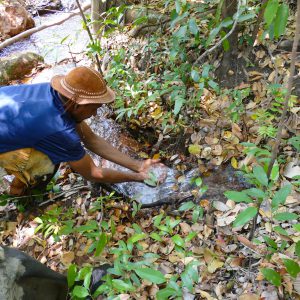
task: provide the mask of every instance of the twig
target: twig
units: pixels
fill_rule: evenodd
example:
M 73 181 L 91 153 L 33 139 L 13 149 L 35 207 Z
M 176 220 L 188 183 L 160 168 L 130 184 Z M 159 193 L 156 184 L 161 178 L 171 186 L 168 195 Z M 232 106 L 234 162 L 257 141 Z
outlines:
M 8 39 L 1 43 L 0 44 L 0 50 L 1 50 L 10 45 L 20 40 L 21 39 L 28 37 L 35 33 L 50 27 L 59 25 L 63 23 L 69 19 L 81 13 L 79 12 L 81 11 L 74 10 L 76 11 L 71 12 L 68 16 L 59 21 L 53 22 L 54 23 L 49 23 L 30 29 L 23 32 L 13 37 Z M 84 11 L 90 8 L 91 5 L 87 5 L 82 8 L 83 12 Z
M 235 20 L 233 25 L 230 31 L 217 43 L 211 48 L 207 50 L 195 61 L 193 65 L 199 64 L 203 59 L 205 57 L 210 53 L 220 46 L 223 42 L 224 41 L 233 33 L 237 25 L 240 13 L 241 0 L 239 0 L 238 3 L 237 11 Z
M 80 11 L 80 13 L 86 28 L 88 34 L 91 42 L 94 44 L 94 40 L 89 27 L 87 23 L 87 21 L 83 11 L 80 4 L 79 0 L 76 0 L 77 5 Z M 101 69 L 101 65 L 98 54 L 96 52 L 95 56 L 98 69 L 99 73 L 103 76 L 102 70 Z
M 43 202 L 38 205 L 40 207 L 45 205 L 49 203 L 51 203 L 55 200 L 63 196 L 68 193 L 69 193 L 68 197 L 74 194 L 78 193 L 78 191 L 85 188 L 89 189 L 89 187 L 84 185 L 81 185 L 75 188 L 72 188 L 72 190 L 68 190 L 60 193 L 55 196 L 52 198 Z

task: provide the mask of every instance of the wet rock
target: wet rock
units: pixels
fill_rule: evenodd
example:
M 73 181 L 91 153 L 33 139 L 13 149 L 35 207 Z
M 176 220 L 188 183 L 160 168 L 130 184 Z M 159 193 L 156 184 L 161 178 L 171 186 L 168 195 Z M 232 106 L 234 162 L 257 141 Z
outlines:
M 30 53 L 20 53 L 16 55 L 5 58 L 0 59 L 0 86 L 8 84 L 12 80 L 16 80 L 24 78 L 24 76 L 30 73 L 39 63 L 43 62 L 43 58 L 37 54 L 28 52 Z
M 16 2 L 17 3 L 0 4 L 0 40 L 5 38 L 14 36 L 22 32 L 35 26 L 34 20 L 31 16 L 22 5 Z
M 61 0 L 43 0 L 41 1 L 35 1 L 33 4 L 32 2 L 28 8 L 28 10 L 34 15 L 41 15 L 51 13 L 53 13 L 62 9 L 62 4 Z

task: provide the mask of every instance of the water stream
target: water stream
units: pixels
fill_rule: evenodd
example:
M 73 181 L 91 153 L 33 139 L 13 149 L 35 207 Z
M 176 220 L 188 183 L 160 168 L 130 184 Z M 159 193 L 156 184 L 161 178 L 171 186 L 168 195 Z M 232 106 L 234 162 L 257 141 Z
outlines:
M 229 165 L 217 167 L 208 177 L 202 177 L 204 185 L 207 185 L 208 189 L 203 195 L 198 193 L 199 189 L 192 181 L 192 179 L 202 176 L 197 168 L 190 170 L 184 174 L 167 167 L 164 168 L 158 167 L 151 170 L 158 179 L 162 173 L 166 173 L 166 178 L 164 182 L 153 187 L 147 185 L 143 183 L 129 182 L 125 183 L 113 184 L 112 188 L 119 193 L 125 196 L 138 201 L 146 206 L 152 206 L 153 204 L 176 203 L 195 198 L 206 198 L 210 200 L 224 201 L 225 197 L 223 193 L 227 190 L 240 190 L 247 185 L 244 179 Z M 114 121 L 105 117 L 107 109 L 102 109 L 97 116 L 89 120 L 89 124 L 93 131 L 107 140 L 114 146 L 131 156 L 136 157 L 137 143 L 131 142 L 132 138 L 122 131 L 120 126 Z M 129 171 L 113 163 L 102 159 L 95 155 L 91 154 L 96 164 L 108 168 L 112 168 L 125 171 Z
M 86 31 L 82 29 L 82 23 L 81 18 L 78 14 L 60 25 L 51 27 L 38 32 L 3 49 L 0 53 L 0 57 L 5 57 L 20 52 L 33 52 L 39 54 L 45 58 L 45 64 L 54 65 L 64 60 L 71 59 L 75 55 L 83 52 L 86 48 L 86 46 L 89 42 L 88 36 Z M 68 9 L 74 1 L 68 0 L 63 2 L 64 11 L 60 11 L 52 14 L 43 15 L 39 17 L 34 17 L 36 27 L 47 23 L 61 20 L 66 14 Z

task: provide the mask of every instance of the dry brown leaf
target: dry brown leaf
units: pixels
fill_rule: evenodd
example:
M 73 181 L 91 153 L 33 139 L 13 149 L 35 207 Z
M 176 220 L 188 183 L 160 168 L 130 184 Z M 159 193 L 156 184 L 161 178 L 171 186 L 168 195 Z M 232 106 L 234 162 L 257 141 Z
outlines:
M 256 76 L 248 80 L 251 82 L 259 80 L 264 76 L 261 75 L 257 75 L 259 76 Z
M 211 147 L 204 147 L 204 148 L 201 153 L 200 157 L 203 158 L 208 159 L 210 157 L 212 149 Z
M 235 257 L 237 258 L 233 258 L 230 263 L 230 266 L 234 268 L 234 267 L 238 267 L 242 266 L 244 258 L 240 257 Z
M 253 71 L 249 71 L 248 74 L 250 77 L 255 76 L 263 76 L 264 74 L 254 70 Z
M 219 211 L 224 212 L 229 210 L 231 208 L 227 206 L 227 205 L 220 201 L 214 201 L 213 203 L 213 207 L 217 209 Z
M 214 137 L 210 137 L 206 136 L 205 138 L 205 142 L 210 145 L 214 145 L 218 143 L 219 141 L 219 139 Z
M 191 226 L 188 224 L 184 222 L 181 222 L 179 225 L 181 229 L 181 232 L 185 234 L 187 234 L 191 232 Z
M 244 138 L 243 137 L 242 132 L 241 134 L 242 130 L 236 123 L 233 123 L 232 126 L 232 133 L 240 139 Z
M 219 260 L 216 255 L 216 254 L 212 252 L 212 251 L 207 248 L 205 248 L 204 251 L 204 259 L 207 265 L 208 272 L 210 273 L 214 273 L 217 269 L 222 267 L 224 264 L 224 262 Z
M 223 148 L 221 145 L 212 145 L 211 150 L 211 152 L 213 155 L 217 155 L 218 156 L 222 154 Z
M 300 272 L 294 281 L 294 288 L 296 292 L 300 295 Z
M 75 257 L 75 255 L 73 251 L 68 251 L 70 252 L 64 252 L 61 256 L 61 261 L 65 266 L 69 266 L 73 261 Z
M 276 74 L 276 73 L 275 69 L 269 76 L 268 79 L 269 82 L 273 82 Z
M 209 295 L 210 294 L 202 290 L 197 291 L 200 293 L 201 297 L 202 297 L 208 300 L 217 300 L 217 299 Z
M 128 294 L 119 294 L 118 297 L 118 299 L 122 300 L 126 300 L 130 299 L 130 295 Z
M 244 294 L 239 297 L 238 300 L 259 300 L 260 298 L 261 297 L 257 295 L 252 293 L 246 293 L 248 294 Z

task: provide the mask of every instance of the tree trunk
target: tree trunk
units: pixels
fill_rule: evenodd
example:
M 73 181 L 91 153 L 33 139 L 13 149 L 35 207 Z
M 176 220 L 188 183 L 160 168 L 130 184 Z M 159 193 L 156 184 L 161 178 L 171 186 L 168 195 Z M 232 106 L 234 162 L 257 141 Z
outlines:
M 107 9 L 107 3 L 108 5 L 110 1 L 95 0 L 91 0 L 91 13 L 92 29 L 93 35 L 97 38 L 98 38 L 100 34 L 99 29 L 100 31 L 102 17 L 101 16 Z
M 231 88 L 243 82 L 246 78 L 244 71 L 244 66 L 245 62 L 242 58 L 238 58 L 238 36 L 240 28 L 241 27 L 237 26 L 231 35 L 227 39 L 229 43 L 230 47 L 228 51 L 224 51 L 222 60 L 219 68 L 217 69 L 216 74 L 218 78 L 221 85 L 226 87 Z M 224 19 L 228 17 L 232 17 L 236 14 L 237 10 L 237 6 L 238 0 L 225 0 L 222 9 L 222 18 Z

